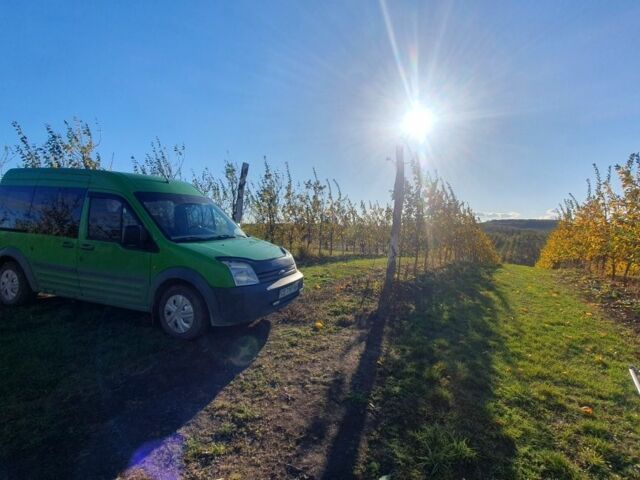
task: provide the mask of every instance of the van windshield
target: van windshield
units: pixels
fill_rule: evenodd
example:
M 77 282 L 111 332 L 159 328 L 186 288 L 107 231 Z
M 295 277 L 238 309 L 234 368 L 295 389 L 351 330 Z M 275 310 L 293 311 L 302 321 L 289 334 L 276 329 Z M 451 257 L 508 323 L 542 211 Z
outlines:
M 212 240 L 218 240 L 246 236 L 242 230 L 217 206 L 210 199 L 201 196 L 150 192 L 137 192 L 136 196 L 164 234 L 171 240 L 177 242 L 192 242 Z

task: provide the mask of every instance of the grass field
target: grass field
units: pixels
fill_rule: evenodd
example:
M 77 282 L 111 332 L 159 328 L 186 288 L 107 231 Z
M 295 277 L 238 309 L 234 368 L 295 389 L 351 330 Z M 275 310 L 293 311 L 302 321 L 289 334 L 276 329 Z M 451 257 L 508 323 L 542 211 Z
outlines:
M 628 365 L 637 361 L 639 343 L 630 330 L 603 317 L 599 310 L 583 301 L 551 271 L 508 265 L 494 272 L 455 268 L 436 278 L 423 280 L 422 295 L 412 312 L 396 322 L 392 331 L 389 350 L 382 361 L 384 378 L 372 396 L 380 422 L 374 432 L 364 468 L 367 477 L 393 472 L 400 478 L 566 478 L 640 478 L 640 401 L 627 374 Z
M 640 402 L 627 373 L 628 364 L 638 363 L 640 343 L 630 327 L 612 320 L 553 272 L 509 265 L 495 269 L 452 267 L 400 285 L 393 299 L 378 305 L 384 259 L 327 262 L 304 269 L 307 283 L 304 296 L 286 310 L 245 328 L 217 329 L 196 343 L 176 343 L 151 326 L 146 315 L 51 297 L 17 310 L 0 310 L 0 478 L 160 478 L 300 478 L 437 478 L 640 478 Z

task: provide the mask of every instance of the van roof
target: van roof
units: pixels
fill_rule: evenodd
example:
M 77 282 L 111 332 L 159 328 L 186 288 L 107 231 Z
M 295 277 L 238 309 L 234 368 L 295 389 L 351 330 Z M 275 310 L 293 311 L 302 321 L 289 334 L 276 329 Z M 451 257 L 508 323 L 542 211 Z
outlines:
M 68 180 L 71 185 L 76 184 L 81 179 L 85 179 L 90 188 L 132 192 L 139 191 L 153 191 L 167 193 L 174 193 L 198 195 L 198 190 L 189 183 L 176 180 L 168 180 L 161 177 L 103 170 L 74 169 L 66 168 L 15 168 L 7 171 L 1 180 L 0 184 L 7 184 L 18 183 L 23 185 L 30 182 L 44 184 L 50 181 L 58 185 Z

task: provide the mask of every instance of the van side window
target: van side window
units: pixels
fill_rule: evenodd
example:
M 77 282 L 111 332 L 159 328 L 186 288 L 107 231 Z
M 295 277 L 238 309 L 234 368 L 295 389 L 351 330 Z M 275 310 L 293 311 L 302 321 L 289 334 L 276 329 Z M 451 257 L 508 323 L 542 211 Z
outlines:
M 78 234 L 81 215 L 86 190 L 79 188 L 47 187 L 36 187 L 31 212 L 31 220 L 30 231 L 40 234 L 77 238 Z
M 122 243 L 124 232 L 124 227 L 134 225 L 141 225 L 137 218 L 128 205 L 120 199 L 111 197 L 92 197 L 90 204 L 88 231 L 88 239 L 113 242 Z
M 34 188 L 30 186 L 0 186 L 0 230 L 27 231 L 29 228 L 29 212 L 33 195 Z

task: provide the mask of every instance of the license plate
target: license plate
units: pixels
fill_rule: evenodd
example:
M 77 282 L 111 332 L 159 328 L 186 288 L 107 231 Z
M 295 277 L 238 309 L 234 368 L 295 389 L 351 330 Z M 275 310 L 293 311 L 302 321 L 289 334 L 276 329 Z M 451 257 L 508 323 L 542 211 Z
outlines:
M 299 282 L 296 282 L 292 284 L 282 288 L 279 292 L 279 299 L 281 299 L 292 294 L 297 291 L 298 291 L 299 287 Z

